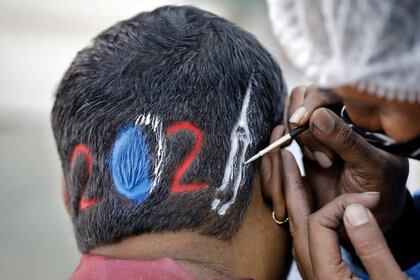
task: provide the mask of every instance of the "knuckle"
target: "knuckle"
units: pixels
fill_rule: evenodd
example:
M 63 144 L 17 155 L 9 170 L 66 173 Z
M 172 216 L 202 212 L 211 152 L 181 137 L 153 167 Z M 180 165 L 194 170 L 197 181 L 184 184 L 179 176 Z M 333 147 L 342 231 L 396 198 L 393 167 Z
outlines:
M 309 86 L 304 95 L 304 103 L 305 107 L 313 108 L 313 110 L 318 109 L 316 108 L 324 107 L 326 106 L 337 102 L 336 97 L 334 96 L 329 92 L 328 91 L 319 89 L 317 86 L 313 85 Z
M 320 104 L 321 102 L 324 106 L 332 103 L 335 101 L 331 96 L 331 94 L 325 91 L 321 91 L 318 95 L 320 100 Z
M 351 129 L 350 127 L 340 125 L 335 128 L 336 132 L 337 138 L 339 143 L 338 143 L 343 151 L 357 150 L 359 148 L 360 144 L 359 140 L 355 134 Z M 335 125 L 337 125 L 337 122 L 335 122 Z
M 313 84 L 312 84 L 307 87 L 305 92 L 304 95 L 305 98 L 311 95 L 315 94 L 315 96 L 318 96 L 319 91 L 319 87 L 317 85 Z
M 353 203 L 357 203 L 360 202 L 360 193 L 345 193 L 338 196 L 336 205 L 335 206 L 337 212 L 340 213 L 344 213 L 346 207 Z
M 291 92 L 290 98 L 292 99 L 298 97 L 304 96 L 304 94 L 307 88 L 307 86 L 296 86 Z
M 368 172 L 364 172 L 357 169 L 350 168 L 345 171 L 344 175 L 349 179 L 349 185 L 345 187 L 346 192 L 347 191 L 354 191 L 352 187 L 350 186 L 360 186 L 363 188 L 358 191 L 370 189 L 367 187 L 372 185 L 372 179 L 379 178 L 385 178 L 381 173 L 378 168 L 375 169 Z
M 347 202 L 351 201 L 351 200 L 355 194 L 351 193 L 345 193 L 340 195 L 339 195 L 337 199 L 340 203 L 341 204 L 343 204 Z
M 308 231 L 315 232 L 319 230 L 319 228 L 336 228 L 339 224 L 342 216 L 346 207 L 352 200 L 352 194 L 342 194 L 330 202 L 322 208 L 316 212 L 311 215 L 308 220 Z

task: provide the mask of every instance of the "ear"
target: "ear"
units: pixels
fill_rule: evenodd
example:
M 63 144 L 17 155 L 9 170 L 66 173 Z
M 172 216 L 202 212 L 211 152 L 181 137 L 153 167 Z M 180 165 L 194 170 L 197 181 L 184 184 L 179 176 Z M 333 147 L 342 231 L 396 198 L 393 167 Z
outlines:
M 261 185 L 262 193 L 264 198 L 271 203 L 277 219 L 280 220 L 284 220 L 286 217 L 286 208 L 282 184 L 283 176 L 283 170 L 281 152 L 279 148 L 278 148 L 273 150 L 269 153 L 263 156 L 260 167 Z M 286 128 L 280 125 L 276 126 L 272 132 L 270 139 L 270 143 L 275 141 L 284 135 Z
M 62 199 L 64 203 L 64 205 L 68 214 L 71 215 L 71 210 L 70 197 L 67 186 L 64 180 L 65 179 L 62 179 L 61 184 L 61 193 Z

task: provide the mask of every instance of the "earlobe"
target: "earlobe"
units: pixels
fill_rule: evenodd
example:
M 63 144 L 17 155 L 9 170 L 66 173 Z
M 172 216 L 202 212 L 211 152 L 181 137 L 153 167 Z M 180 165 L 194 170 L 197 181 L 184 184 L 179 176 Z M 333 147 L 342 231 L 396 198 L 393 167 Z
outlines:
M 69 215 L 71 215 L 71 208 L 70 197 L 67 186 L 64 181 L 65 180 L 62 180 L 61 185 L 61 194 L 64 205 L 66 210 Z
M 275 149 L 268 154 L 263 157 L 261 162 L 260 171 L 262 181 L 261 186 L 264 199 L 271 202 L 274 213 L 275 211 L 276 218 L 280 220 L 284 220 L 286 216 L 286 211 L 285 202 L 282 184 L 283 177 L 282 174 L 283 170 L 282 165 L 282 160 L 281 153 L 279 149 Z M 270 144 L 285 134 L 285 130 L 284 126 L 276 126 L 273 131 L 271 137 Z

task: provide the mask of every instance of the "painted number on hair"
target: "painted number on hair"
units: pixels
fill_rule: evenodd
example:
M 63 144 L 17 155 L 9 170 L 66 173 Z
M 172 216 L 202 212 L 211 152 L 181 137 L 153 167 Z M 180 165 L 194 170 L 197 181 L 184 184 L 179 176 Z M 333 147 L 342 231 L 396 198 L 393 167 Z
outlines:
M 84 156 L 87 163 L 86 173 L 86 177 L 90 176 L 93 164 L 93 159 L 91 155 L 91 153 L 88 147 L 82 144 L 80 144 L 75 147 L 71 153 L 70 158 L 70 164 L 72 164 L 76 157 L 79 153 L 83 155 Z M 82 194 L 79 204 L 79 210 L 82 211 L 86 209 L 88 207 L 93 206 L 99 203 L 99 202 L 98 198 L 88 199 L 86 197 L 86 189 L 85 189 Z
M 170 126 L 167 131 L 167 136 L 171 136 L 175 133 L 181 130 L 187 130 L 193 133 L 195 137 L 195 141 L 193 146 L 183 161 L 174 174 L 173 180 L 170 189 L 171 193 L 181 193 L 183 192 L 199 190 L 206 187 L 206 183 L 202 182 L 193 183 L 187 184 L 181 184 L 181 180 L 183 175 L 188 169 L 198 155 L 202 145 L 203 141 L 203 137 L 202 133 L 199 128 L 192 123 L 188 121 L 182 121 L 184 122 L 177 123 Z

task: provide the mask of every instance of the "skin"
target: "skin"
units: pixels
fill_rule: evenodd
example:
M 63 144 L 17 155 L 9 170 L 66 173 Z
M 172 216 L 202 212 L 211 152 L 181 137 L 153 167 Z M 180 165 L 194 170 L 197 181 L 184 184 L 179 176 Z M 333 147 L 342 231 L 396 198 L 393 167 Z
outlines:
M 355 87 L 336 88 L 331 91 L 322 90 L 313 85 L 297 87 L 292 92 L 289 104 L 289 128 L 293 129 L 306 123 L 310 123 L 310 129 L 298 137 L 298 143 L 302 147 L 307 178 L 303 180 L 298 172 L 295 160 L 290 154 L 283 153 L 283 161 L 285 172 L 284 185 L 287 209 L 290 220 L 290 228 L 293 239 L 293 248 L 300 272 L 305 279 L 353 279 L 354 275 L 346 263 L 342 261 L 339 249 L 339 240 L 350 241 L 368 273 L 371 279 L 407 279 L 391 254 L 382 233 L 391 228 L 398 219 L 404 207 L 406 191 L 405 184 L 408 172 L 407 160 L 389 154 L 370 145 L 361 137 L 352 131 L 339 117 L 326 107 L 339 102 L 343 102 L 350 117 L 355 124 L 367 130 L 382 130 L 389 136 L 398 142 L 408 140 L 420 134 L 420 105 L 382 99 L 364 92 L 358 92 Z M 350 222 L 355 213 L 364 213 L 363 222 L 355 225 Z M 296 113 L 300 107 L 300 118 L 296 118 Z M 320 158 L 319 151 L 325 156 Z
M 302 180 L 296 161 L 290 153 L 282 151 L 284 168 L 288 170 L 284 179 L 284 189 L 290 224 L 290 229 L 293 239 L 293 249 L 299 270 L 304 279 L 356 279 L 349 266 L 342 259 L 340 251 L 337 229 L 342 223 L 357 254 L 371 279 L 390 279 L 397 280 L 408 279 L 398 266 L 389 249 L 378 225 L 370 210 L 378 204 L 380 197 L 380 192 L 371 192 L 344 194 L 336 198 L 317 211 L 312 213 L 310 205 L 310 195 Z M 359 217 L 359 222 L 355 223 L 355 215 Z M 361 218 L 360 212 L 365 213 Z
M 146 234 L 127 238 L 118 243 L 96 248 L 91 253 L 119 259 L 157 259 L 167 257 L 172 258 L 198 279 L 206 279 L 213 278 L 222 279 L 244 277 L 251 277 L 255 279 L 280 279 L 284 277 L 288 267 L 290 249 L 288 245 L 289 234 L 286 226 L 279 226 L 273 222 L 271 215 L 274 209 L 278 219 L 285 220 L 286 212 L 282 186 L 282 161 L 281 154 L 277 151 L 273 151 L 269 156 L 264 158 L 260 168 L 256 173 L 253 180 L 251 201 L 246 212 L 244 222 L 231 241 L 226 242 L 191 231 L 186 231 Z M 280 126 L 275 128 L 272 134 L 272 141 L 284 134 L 285 128 Z
M 325 107 L 338 102 L 342 99 L 330 91 L 324 91 L 314 86 L 307 87 L 297 87 L 292 92 L 289 105 L 289 119 L 293 119 L 292 114 L 299 108 L 304 107 L 306 111 L 299 123 L 289 123 L 289 128 L 292 129 L 308 122 L 311 128 L 297 137 L 298 144 L 303 148 L 305 169 L 308 178 L 305 182 L 312 191 L 311 193 L 315 210 L 319 209 L 341 194 L 376 191 L 381 193 L 381 201 L 374 210 L 374 214 L 384 232 L 390 229 L 399 218 L 404 208 L 406 195 L 405 185 L 408 174 L 408 160 L 392 155 L 374 147 L 350 128 L 343 120 L 330 110 Z M 315 156 L 320 153 L 330 160 L 329 166 L 318 160 Z M 345 240 L 345 233 L 342 229 L 341 236 Z
M 334 93 L 343 99 L 347 111 L 352 121 L 360 127 L 370 131 L 383 130 L 389 136 L 398 142 L 406 141 L 420 134 L 420 105 L 419 103 L 400 102 L 396 100 L 388 100 L 384 98 L 380 98 L 366 92 L 360 92 L 354 87 L 341 87 L 333 90 Z

